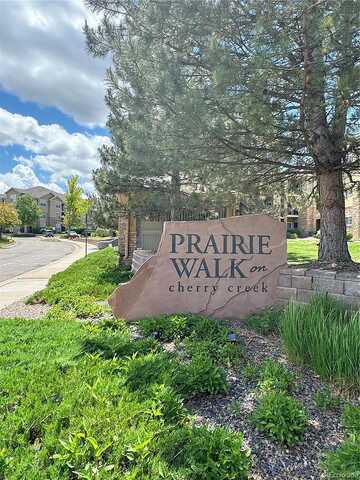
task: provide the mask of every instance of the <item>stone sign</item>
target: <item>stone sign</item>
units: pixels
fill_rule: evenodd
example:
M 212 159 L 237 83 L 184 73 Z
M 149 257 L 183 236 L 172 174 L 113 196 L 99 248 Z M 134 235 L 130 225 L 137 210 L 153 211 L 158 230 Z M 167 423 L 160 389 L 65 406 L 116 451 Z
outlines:
M 145 262 L 130 281 L 119 286 L 109 299 L 114 315 L 129 320 L 136 320 L 146 317 L 179 312 L 188 312 L 210 316 L 221 319 L 229 318 L 242 318 L 273 304 L 276 299 L 279 270 L 287 264 L 286 235 L 286 225 L 267 215 L 249 215 L 218 220 L 186 222 L 178 221 L 165 223 L 161 241 L 157 253 Z

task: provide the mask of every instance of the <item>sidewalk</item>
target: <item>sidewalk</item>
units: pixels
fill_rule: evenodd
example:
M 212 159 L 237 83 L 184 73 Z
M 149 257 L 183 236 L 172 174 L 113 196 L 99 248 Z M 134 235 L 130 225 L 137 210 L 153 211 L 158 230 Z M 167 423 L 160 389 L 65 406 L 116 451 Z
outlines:
M 56 261 L 52 262 L 47 265 L 31 271 L 22 274 L 18 276 L 0 283 L 0 310 L 15 302 L 25 298 L 37 291 L 45 288 L 50 277 L 56 273 L 64 270 L 75 261 L 85 256 L 85 244 L 72 241 L 71 243 L 76 247 L 71 253 Z M 88 245 L 88 252 L 91 253 L 93 251 L 98 250 L 92 245 Z

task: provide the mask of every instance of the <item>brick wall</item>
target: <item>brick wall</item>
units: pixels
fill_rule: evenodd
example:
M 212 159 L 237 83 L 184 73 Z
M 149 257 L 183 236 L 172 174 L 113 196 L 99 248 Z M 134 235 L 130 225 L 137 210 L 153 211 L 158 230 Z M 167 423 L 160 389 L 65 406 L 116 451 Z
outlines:
M 280 301 L 285 302 L 291 299 L 301 303 L 307 303 L 312 295 L 317 293 L 324 292 L 341 301 L 347 304 L 360 307 L 360 273 L 346 272 L 338 272 L 316 269 L 294 268 L 287 268 L 280 271 L 278 293 Z

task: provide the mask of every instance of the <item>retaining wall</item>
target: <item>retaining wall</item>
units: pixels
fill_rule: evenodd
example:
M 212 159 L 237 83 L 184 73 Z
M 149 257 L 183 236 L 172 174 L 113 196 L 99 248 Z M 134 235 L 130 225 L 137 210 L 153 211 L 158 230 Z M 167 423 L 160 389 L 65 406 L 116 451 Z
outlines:
M 280 300 L 285 302 L 291 299 L 301 303 L 307 303 L 312 295 L 322 292 L 326 292 L 333 297 L 345 303 L 356 307 L 360 307 L 360 272 L 336 272 L 328 270 L 297 268 L 287 268 L 280 271 L 278 293 Z

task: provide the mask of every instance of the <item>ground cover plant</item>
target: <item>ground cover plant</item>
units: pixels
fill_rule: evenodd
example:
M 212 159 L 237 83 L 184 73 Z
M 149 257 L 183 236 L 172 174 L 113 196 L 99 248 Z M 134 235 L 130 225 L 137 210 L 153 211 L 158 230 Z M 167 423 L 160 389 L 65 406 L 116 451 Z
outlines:
M 291 358 L 310 366 L 324 378 L 336 382 L 341 385 L 346 385 L 356 388 L 360 388 L 360 311 L 350 311 L 346 306 L 327 296 L 318 295 L 312 298 L 309 304 L 303 306 L 290 303 L 286 309 L 282 318 L 281 329 L 281 335 L 286 349 Z
M 46 303 L 52 305 L 58 304 L 65 310 L 73 311 L 76 316 L 81 318 L 99 316 L 103 311 L 103 307 L 96 303 L 97 301 L 104 300 L 112 293 L 119 283 L 127 281 L 130 277 L 130 270 L 126 267 L 118 268 L 118 257 L 115 251 L 111 247 L 103 250 L 93 253 L 87 257 L 77 261 L 64 271 L 54 275 L 49 282 L 47 288 L 39 292 L 37 292 L 29 298 L 28 303 Z
M 360 407 L 349 405 L 344 409 L 343 418 L 344 427 L 347 432 L 347 436 L 346 438 L 339 448 L 332 452 L 325 454 L 323 465 L 329 476 L 329 478 L 360 478 Z
M 1 420 L 0 439 L 0 478 L 12 479 L 25 478 L 30 480 L 53 479 L 169 479 L 245 479 L 250 465 L 249 454 L 244 447 L 241 434 L 231 433 L 224 429 L 209 430 L 192 425 L 190 416 L 185 408 L 177 384 L 167 372 L 168 367 L 181 360 L 161 349 L 159 343 L 152 339 L 144 350 L 144 343 L 131 339 L 129 329 L 121 322 L 108 320 L 95 325 L 64 319 L 60 317 L 42 320 L 10 320 L 1 322 L 0 365 L 0 416 Z M 102 347 L 89 353 L 87 345 L 96 345 L 97 338 L 103 346 L 107 337 L 112 347 L 114 338 L 124 347 L 113 356 L 101 353 Z M 126 348 L 126 343 L 135 345 Z

